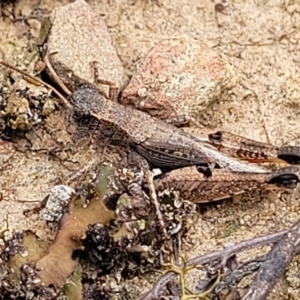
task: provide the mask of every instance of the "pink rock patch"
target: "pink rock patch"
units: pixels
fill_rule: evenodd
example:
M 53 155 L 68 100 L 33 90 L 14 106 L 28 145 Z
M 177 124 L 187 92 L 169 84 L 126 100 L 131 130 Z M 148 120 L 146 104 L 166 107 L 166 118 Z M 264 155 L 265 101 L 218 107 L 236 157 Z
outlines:
M 186 37 L 176 39 L 164 40 L 160 42 L 151 49 L 148 54 L 139 64 L 129 84 L 122 93 L 122 103 L 131 105 L 138 109 L 146 111 L 154 116 L 162 118 L 185 114 L 191 116 L 195 115 L 201 110 L 205 109 L 210 103 L 218 98 L 222 92 L 232 88 L 236 85 L 236 77 L 232 66 L 217 52 L 211 49 L 201 41 Z

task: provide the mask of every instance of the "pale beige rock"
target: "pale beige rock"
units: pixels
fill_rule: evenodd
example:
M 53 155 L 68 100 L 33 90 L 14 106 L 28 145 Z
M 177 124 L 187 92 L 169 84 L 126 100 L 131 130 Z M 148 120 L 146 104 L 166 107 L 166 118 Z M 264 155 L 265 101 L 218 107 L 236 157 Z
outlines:
M 52 28 L 51 28 L 47 43 L 49 52 L 58 52 L 52 58 L 53 67 L 66 85 L 72 90 L 76 88 L 79 81 L 85 81 L 90 83 L 94 83 L 94 70 L 90 63 L 96 62 L 100 79 L 107 80 L 115 83 L 117 87 L 121 87 L 127 82 L 127 78 L 124 73 L 124 69 L 120 60 L 114 47 L 106 25 L 85 1 L 79 0 L 74 2 L 54 9 L 51 15 Z

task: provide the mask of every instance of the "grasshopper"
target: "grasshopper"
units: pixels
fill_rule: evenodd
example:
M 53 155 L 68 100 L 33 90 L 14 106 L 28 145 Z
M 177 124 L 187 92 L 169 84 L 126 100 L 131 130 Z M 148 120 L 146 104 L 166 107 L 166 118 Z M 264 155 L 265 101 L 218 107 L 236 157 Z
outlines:
M 203 140 L 194 132 L 191 133 L 140 111 L 108 100 L 93 88 L 88 87 L 84 87 L 72 93 L 70 97 L 70 102 L 73 106 L 74 113 L 87 117 L 90 116 L 99 122 L 101 129 L 113 144 L 127 146 L 135 151 L 145 158 L 152 166 L 160 168 L 164 170 L 171 170 L 193 165 L 210 167 L 216 164 L 223 168 L 232 172 L 242 173 L 265 174 L 271 173 L 270 170 L 259 165 L 240 160 L 241 152 L 248 161 L 255 156 L 257 161 L 283 161 L 277 157 L 280 153 L 281 149 L 270 145 L 261 143 L 237 136 L 237 140 L 243 139 L 243 143 L 238 143 L 228 146 L 225 144 L 226 140 L 233 140 L 234 135 L 230 135 L 230 139 L 223 133 L 225 140 L 217 143 L 216 139 L 212 140 L 212 134 L 207 135 L 207 139 Z M 298 147 L 290 147 L 287 152 L 287 156 L 299 152 Z M 229 149 L 228 153 L 221 152 L 220 145 L 225 149 Z M 228 154 L 235 154 L 236 159 Z
M 112 144 L 127 146 L 141 155 L 154 167 L 158 167 L 164 170 L 171 170 L 194 165 L 209 168 L 209 173 L 211 173 L 211 167 L 217 163 L 219 166 L 234 172 L 259 173 L 270 173 L 268 169 L 258 165 L 252 164 L 233 158 L 226 154 L 221 152 L 213 146 L 198 139 L 196 135 L 192 135 L 182 129 L 130 107 L 124 106 L 116 102 L 108 100 L 99 93 L 96 89 L 89 87 L 85 87 L 73 92 L 70 96 L 70 102 L 73 106 L 73 113 L 81 116 L 85 118 L 89 117 L 93 118 L 99 122 L 101 130 L 110 140 Z

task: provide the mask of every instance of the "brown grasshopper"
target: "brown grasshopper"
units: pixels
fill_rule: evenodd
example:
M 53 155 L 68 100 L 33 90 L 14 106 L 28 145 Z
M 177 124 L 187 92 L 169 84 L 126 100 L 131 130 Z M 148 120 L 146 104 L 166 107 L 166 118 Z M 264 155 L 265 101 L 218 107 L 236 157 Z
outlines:
M 99 91 L 92 87 L 86 86 L 68 94 L 70 103 L 52 87 L 50 88 L 63 100 L 65 105 L 70 109 L 70 116 L 81 126 L 97 125 L 104 136 L 113 144 L 128 147 L 141 155 L 154 167 L 158 167 L 164 170 L 172 170 L 190 166 L 198 166 L 205 176 L 210 175 L 212 167 L 216 164 L 222 168 L 235 173 L 235 181 L 247 181 L 245 177 L 252 178 L 257 177 L 257 185 L 268 184 L 277 173 L 265 167 L 235 158 L 228 154 L 232 154 L 240 158 L 242 152 L 246 160 L 254 156 L 257 160 L 273 160 L 267 156 L 278 156 L 280 150 L 272 146 L 222 132 L 208 134 L 204 132 L 187 131 L 137 110 L 106 99 Z M 287 183 L 289 178 L 293 183 L 299 181 L 298 173 L 293 169 L 285 169 L 284 183 Z M 21 71 L 1 61 L 0 64 L 20 72 Z M 290 149 L 291 154 L 296 153 L 300 150 L 296 147 Z M 221 183 L 226 181 L 224 172 L 223 176 L 218 179 Z M 234 191 L 245 190 L 241 185 Z M 45 83 L 34 78 L 35 80 L 48 87 Z M 215 182 L 216 175 L 209 183 Z M 48 62 L 47 67 L 54 72 Z M 203 178 L 199 174 L 201 183 Z M 224 149 L 228 152 L 223 154 Z M 25 76 L 29 74 L 22 72 Z M 228 197 L 233 193 L 229 192 Z M 228 188 L 224 186 L 225 191 Z
M 116 102 L 107 100 L 96 89 L 89 87 L 85 87 L 73 92 L 70 96 L 70 102 L 73 106 L 73 113 L 84 118 L 91 117 L 98 121 L 101 129 L 112 144 L 127 146 L 134 150 L 146 159 L 152 166 L 160 168 L 164 170 L 170 170 L 193 165 L 207 167 L 209 168 L 216 163 L 220 166 L 233 172 L 260 173 L 269 173 L 269 170 L 261 166 L 241 161 L 221 152 L 213 146 L 198 139 L 196 135 L 191 135 L 183 130 L 145 113 L 132 108 L 121 105 Z
M 240 143 L 240 148 L 236 145 L 232 143 L 235 147 L 224 145 L 229 139 L 228 137 L 218 143 L 225 149 L 230 149 L 231 153 L 226 153 L 222 152 L 215 146 L 219 146 L 217 142 L 212 143 L 212 134 L 208 134 L 207 142 L 200 138 L 197 134 L 188 132 L 135 109 L 121 105 L 116 102 L 110 101 L 103 97 L 95 88 L 86 87 L 76 91 L 71 94 L 70 99 L 74 112 L 82 116 L 92 116 L 101 124 L 101 128 L 113 144 L 128 146 L 146 159 L 152 166 L 167 170 L 171 170 L 193 165 L 209 167 L 216 163 L 221 167 L 232 172 L 250 174 L 270 174 L 270 170 L 259 165 L 242 161 L 231 156 L 228 154 L 235 154 L 235 156 L 241 158 L 241 152 L 247 160 L 252 157 L 257 157 L 256 161 L 283 161 L 276 157 L 280 153 L 280 149 L 270 145 L 261 143 L 244 138 L 242 143 Z M 297 147 L 291 147 L 287 153 L 292 155 L 300 151 Z M 237 136 L 237 140 L 243 138 Z M 231 140 L 234 135 L 230 135 Z

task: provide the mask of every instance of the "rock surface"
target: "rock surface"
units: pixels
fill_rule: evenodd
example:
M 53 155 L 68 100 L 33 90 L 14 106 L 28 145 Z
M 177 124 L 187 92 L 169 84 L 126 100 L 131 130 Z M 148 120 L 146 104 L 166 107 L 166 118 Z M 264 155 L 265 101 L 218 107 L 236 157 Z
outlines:
M 236 84 L 236 78 L 235 73 L 232 67 L 218 52 L 211 49 L 204 43 L 187 35 L 174 39 L 168 39 L 157 43 L 140 62 L 129 84 L 122 94 L 122 103 L 129 104 L 141 110 L 146 111 L 154 116 L 162 118 L 179 115 L 197 116 L 199 112 L 205 108 L 227 90 L 233 88 Z
M 67 5 L 59 7 L 53 10 L 51 17 L 52 27 L 49 34 L 47 42 L 47 48 L 50 53 L 57 52 L 57 54 L 51 56 L 51 61 L 54 69 L 69 89 L 73 90 L 83 83 L 93 84 L 95 82 L 94 69 L 91 64 L 95 62 L 97 70 L 99 74 L 99 79 L 111 81 L 119 88 L 127 82 L 127 77 L 124 72 L 124 69 L 115 49 L 106 25 L 86 2 L 82 0 L 78 0 Z

